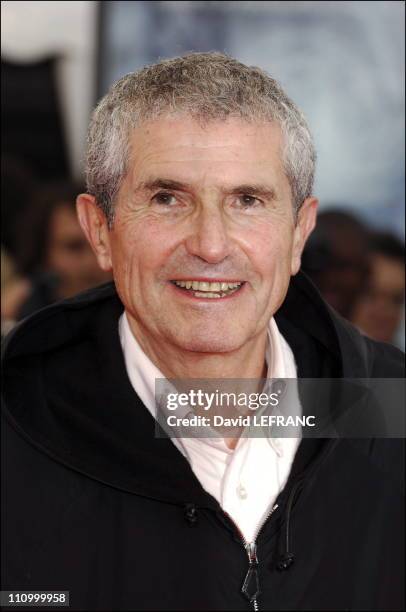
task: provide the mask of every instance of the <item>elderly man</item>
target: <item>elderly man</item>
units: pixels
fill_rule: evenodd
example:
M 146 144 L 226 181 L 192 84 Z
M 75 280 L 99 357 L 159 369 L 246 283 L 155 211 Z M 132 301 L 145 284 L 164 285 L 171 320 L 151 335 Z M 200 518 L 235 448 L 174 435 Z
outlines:
M 77 197 L 79 220 L 103 270 L 113 272 L 114 282 L 46 309 L 22 323 L 7 341 L 4 360 L 5 541 L 3 590 L 69 592 L 71 609 L 83 610 L 365 610 L 402 608 L 402 497 L 399 479 L 402 445 L 395 440 L 300 438 L 221 437 L 173 438 L 156 435 L 155 379 L 271 379 L 400 377 L 403 373 L 401 352 L 367 339 L 335 314 L 299 270 L 303 247 L 315 224 L 317 201 L 312 195 L 315 155 L 310 133 L 301 113 L 271 76 L 221 54 L 204 52 L 161 62 L 118 80 L 96 108 L 90 124 L 86 170 L 88 192 Z

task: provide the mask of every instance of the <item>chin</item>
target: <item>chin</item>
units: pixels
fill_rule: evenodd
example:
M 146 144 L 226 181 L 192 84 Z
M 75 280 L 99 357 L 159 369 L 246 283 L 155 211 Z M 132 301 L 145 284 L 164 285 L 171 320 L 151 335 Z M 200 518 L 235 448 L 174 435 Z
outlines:
M 194 342 L 188 343 L 183 348 L 186 350 L 199 353 L 226 353 L 231 352 L 240 348 L 240 345 L 236 344 L 220 342 Z
M 229 335 L 225 337 L 224 330 L 223 332 L 219 330 L 216 334 L 205 332 L 198 334 L 195 331 L 192 335 L 182 338 L 177 337 L 173 339 L 177 345 L 184 350 L 200 353 L 227 353 L 238 349 L 245 343 L 245 339 L 234 337 Z

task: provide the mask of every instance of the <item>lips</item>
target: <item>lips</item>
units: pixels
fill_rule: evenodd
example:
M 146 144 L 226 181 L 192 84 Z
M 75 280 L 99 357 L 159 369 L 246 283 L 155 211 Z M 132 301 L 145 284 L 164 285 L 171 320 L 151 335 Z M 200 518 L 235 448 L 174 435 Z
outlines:
M 220 299 L 228 296 L 234 293 L 240 289 L 244 283 L 243 281 L 202 281 L 189 279 L 187 280 L 173 280 L 171 281 L 174 285 L 196 297 L 214 299 Z

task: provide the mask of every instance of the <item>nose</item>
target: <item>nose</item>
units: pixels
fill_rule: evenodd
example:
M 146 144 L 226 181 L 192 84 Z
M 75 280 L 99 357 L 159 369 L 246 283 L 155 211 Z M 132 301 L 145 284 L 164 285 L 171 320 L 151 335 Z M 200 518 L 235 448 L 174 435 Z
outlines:
M 222 261 L 229 255 L 231 246 L 226 223 L 221 210 L 213 208 L 200 211 L 194 222 L 186 241 L 186 247 L 189 254 L 196 256 L 208 263 L 218 263 Z

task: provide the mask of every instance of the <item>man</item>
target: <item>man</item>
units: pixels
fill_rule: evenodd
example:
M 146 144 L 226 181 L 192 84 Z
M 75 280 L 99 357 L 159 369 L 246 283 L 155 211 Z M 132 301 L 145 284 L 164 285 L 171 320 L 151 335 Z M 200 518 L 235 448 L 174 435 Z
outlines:
M 155 379 L 281 379 L 402 376 L 400 351 L 367 340 L 330 310 L 299 270 L 302 249 L 315 224 L 317 201 L 312 195 L 315 155 L 305 118 L 271 77 L 219 53 L 203 53 L 161 62 L 119 80 L 95 110 L 89 132 L 87 162 L 88 193 L 77 198 L 79 220 L 103 270 L 113 272 L 114 283 L 49 308 L 23 323 L 10 337 L 5 350 L 4 429 L 6 461 L 4 589 L 69 591 L 72 609 L 159 610 L 402 609 L 402 498 L 399 479 L 401 443 L 379 440 L 220 437 L 172 439 L 156 435 Z

